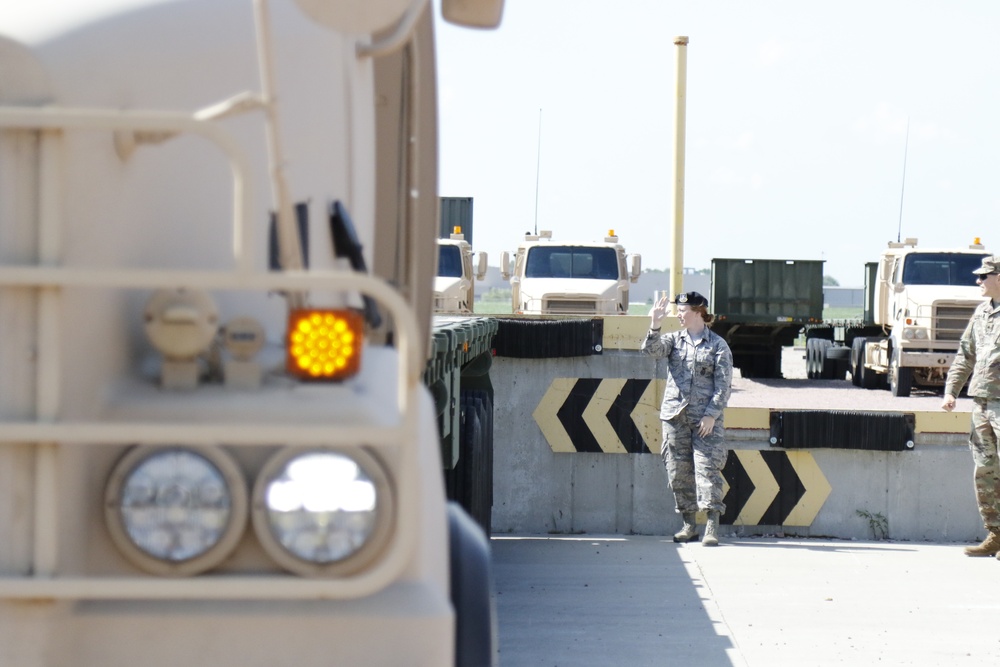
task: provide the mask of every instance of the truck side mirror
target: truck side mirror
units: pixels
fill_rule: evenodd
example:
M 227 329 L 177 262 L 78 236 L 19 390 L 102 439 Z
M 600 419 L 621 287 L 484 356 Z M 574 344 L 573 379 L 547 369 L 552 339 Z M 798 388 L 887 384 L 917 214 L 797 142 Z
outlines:
M 510 270 L 509 251 L 502 251 L 501 256 L 500 262 L 500 266 L 501 276 L 504 281 L 509 281 L 511 276 Z
M 403 15 L 414 3 L 410 0 L 352 0 L 348 2 L 335 2 L 328 0 L 296 0 L 296 4 L 305 15 L 325 27 L 341 32 L 359 35 L 366 35 L 389 27 L 400 20 Z
M 486 252 L 479 252 L 477 255 L 475 276 L 477 280 L 484 280 L 488 266 L 488 257 Z
M 630 262 L 630 271 L 629 278 L 631 283 L 636 283 L 641 273 L 641 254 L 633 254 L 629 256 Z
M 488 28 L 495 28 L 499 26 L 503 11 L 504 0 L 442 0 L 442 15 L 448 22 L 467 27 Z

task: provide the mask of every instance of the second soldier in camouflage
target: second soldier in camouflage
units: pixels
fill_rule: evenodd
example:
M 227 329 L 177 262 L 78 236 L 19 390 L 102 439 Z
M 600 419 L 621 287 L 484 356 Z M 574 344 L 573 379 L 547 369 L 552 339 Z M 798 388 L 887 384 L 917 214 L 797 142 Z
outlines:
M 965 548 L 965 554 L 972 556 L 1000 556 L 1000 453 L 997 448 L 1000 437 L 1000 256 L 984 257 L 981 267 L 974 272 L 983 296 L 990 299 L 977 307 L 961 338 L 958 353 L 948 374 L 942 408 L 948 411 L 954 410 L 956 398 L 971 375 L 968 394 L 973 399 L 972 424 L 969 443 L 975 465 L 974 483 L 978 506 L 988 535 L 981 544 Z

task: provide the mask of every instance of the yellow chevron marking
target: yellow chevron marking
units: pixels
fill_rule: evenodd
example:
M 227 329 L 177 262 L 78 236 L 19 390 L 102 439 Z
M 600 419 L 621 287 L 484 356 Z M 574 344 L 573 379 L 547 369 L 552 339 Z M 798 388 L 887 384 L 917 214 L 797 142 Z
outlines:
M 790 463 L 794 469 L 805 489 L 805 493 L 785 519 L 784 525 L 795 526 L 810 526 L 831 492 L 832 488 L 813 457 L 808 451 L 790 450 L 785 452 Z
M 557 414 L 569 395 L 576 382 L 576 378 L 555 378 L 534 411 L 533 416 L 553 452 L 560 453 L 571 453 L 576 451 L 571 439 L 559 420 Z
M 758 525 L 761 518 L 776 497 L 780 488 L 771 471 L 758 450 L 738 450 L 736 454 L 755 488 L 749 499 L 745 503 L 739 514 L 734 521 L 734 525 Z
M 662 424 L 659 418 L 659 410 L 665 385 L 665 381 L 661 379 L 655 379 L 650 381 L 631 414 L 631 418 L 639 431 L 649 451 L 655 454 L 659 454 L 662 440 Z
M 594 394 L 588 402 L 582 414 L 583 420 L 587 425 L 603 452 L 608 453 L 629 453 L 607 418 L 607 414 L 625 384 L 626 379 L 602 379 Z

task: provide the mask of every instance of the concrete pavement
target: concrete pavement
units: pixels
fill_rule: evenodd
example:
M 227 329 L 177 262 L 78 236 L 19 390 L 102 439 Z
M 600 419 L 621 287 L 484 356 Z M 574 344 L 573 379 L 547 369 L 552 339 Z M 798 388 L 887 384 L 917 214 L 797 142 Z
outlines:
M 501 666 L 675 665 L 772 667 L 782 665 L 994 665 L 1000 657 L 1000 560 L 964 557 L 961 544 L 754 537 L 725 538 L 720 548 L 673 544 L 669 537 L 572 535 L 492 538 Z

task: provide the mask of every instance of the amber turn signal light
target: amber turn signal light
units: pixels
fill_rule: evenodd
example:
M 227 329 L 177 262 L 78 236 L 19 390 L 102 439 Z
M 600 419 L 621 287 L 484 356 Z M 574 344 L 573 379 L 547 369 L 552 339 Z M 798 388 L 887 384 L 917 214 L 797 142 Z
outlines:
M 303 379 L 332 381 L 346 379 L 356 374 L 360 368 L 361 351 L 363 340 L 364 317 L 359 313 L 349 310 L 300 309 L 290 311 L 287 332 L 287 354 L 286 369 L 289 374 Z

